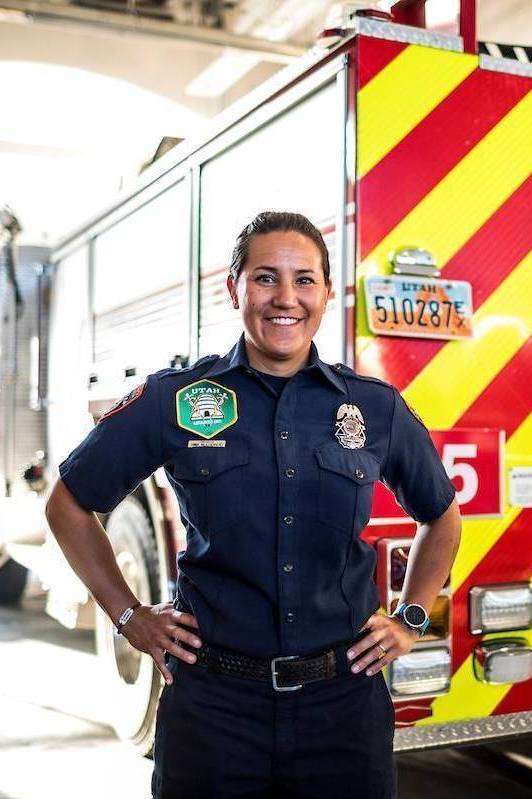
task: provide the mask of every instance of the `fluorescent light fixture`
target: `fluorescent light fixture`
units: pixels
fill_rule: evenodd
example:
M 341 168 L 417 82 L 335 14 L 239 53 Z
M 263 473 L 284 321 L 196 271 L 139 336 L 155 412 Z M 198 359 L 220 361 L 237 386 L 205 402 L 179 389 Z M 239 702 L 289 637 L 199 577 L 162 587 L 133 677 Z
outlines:
M 261 61 L 261 58 L 254 54 L 231 49 L 227 49 L 194 79 L 186 86 L 185 93 L 189 96 L 208 98 L 215 98 L 220 96 L 245 75 L 257 64 Z

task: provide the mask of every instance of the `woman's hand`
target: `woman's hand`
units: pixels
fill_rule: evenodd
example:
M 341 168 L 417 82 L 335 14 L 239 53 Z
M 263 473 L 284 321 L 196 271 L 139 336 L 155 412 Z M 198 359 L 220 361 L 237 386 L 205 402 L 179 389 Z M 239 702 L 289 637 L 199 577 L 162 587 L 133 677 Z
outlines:
M 351 647 L 347 653 L 348 660 L 353 660 L 363 654 L 350 669 L 354 672 L 359 672 L 371 664 L 370 668 L 365 670 L 367 675 L 374 675 L 397 657 L 408 653 L 413 647 L 420 635 L 417 631 L 409 629 L 402 621 L 378 613 L 370 615 L 363 630 L 369 630 L 366 636 Z M 386 651 L 386 655 L 382 652 L 381 645 Z
M 172 602 L 166 602 L 155 605 L 141 605 L 135 609 L 132 617 L 122 628 L 122 633 L 135 648 L 150 655 L 161 673 L 167 684 L 172 684 L 173 678 L 166 664 L 164 657 L 165 650 L 178 658 L 190 663 L 194 663 L 197 656 L 182 647 L 175 641 L 184 642 L 196 648 L 201 647 L 202 642 L 193 632 L 189 632 L 186 627 L 198 628 L 198 623 L 194 615 L 175 610 Z

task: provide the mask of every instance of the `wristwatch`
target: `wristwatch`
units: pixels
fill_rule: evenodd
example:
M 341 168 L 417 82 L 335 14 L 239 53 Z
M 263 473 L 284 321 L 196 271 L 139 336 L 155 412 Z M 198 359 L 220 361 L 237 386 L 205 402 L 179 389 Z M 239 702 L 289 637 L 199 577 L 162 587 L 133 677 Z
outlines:
M 116 627 L 116 633 L 121 635 L 121 630 L 123 626 L 127 623 L 133 614 L 135 608 L 139 607 L 141 604 L 141 602 L 138 602 L 130 607 L 126 608 L 118 620 Z
M 397 606 L 391 617 L 398 617 L 408 628 L 419 631 L 420 637 L 423 636 L 430 623 L 429 617 L 425 609 L 420 605 L 416 603 L 407 603 L 403 602 Z

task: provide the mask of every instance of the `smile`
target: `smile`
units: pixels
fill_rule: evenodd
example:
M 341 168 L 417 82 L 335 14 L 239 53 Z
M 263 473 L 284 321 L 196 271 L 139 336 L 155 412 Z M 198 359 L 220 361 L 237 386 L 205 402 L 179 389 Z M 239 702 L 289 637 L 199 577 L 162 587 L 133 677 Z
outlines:
M 275 317 L 271 318 L 266 319 L 276 325 L 293 325 L 302 320 L 298 318 L 290 317 Z

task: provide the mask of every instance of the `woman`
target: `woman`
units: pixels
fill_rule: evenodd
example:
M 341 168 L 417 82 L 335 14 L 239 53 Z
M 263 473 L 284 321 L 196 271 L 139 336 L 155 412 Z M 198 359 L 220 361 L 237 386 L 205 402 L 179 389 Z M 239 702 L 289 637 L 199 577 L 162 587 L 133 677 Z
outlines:
M 166 681 L 158 709 L 152 788 L 155 799 L 250 797 L 306 797 L 386 799 L 396 796 L 396 771 L 393 759 L 394 710 L 381 668 L 410 650 L 427 625 L 426 615 L 449 574 L 459 543 L 460 523 L 453 489 L 424 426 L 389 384 L 358 376 L 346 366 L 322 363 L 313 342 L 331 293 L 328 252 L 319 231 L 302 215 L 268 212 L 259 215 L 237 238 L 227 283 L 232 303 L 240 312 L 245 333 L 225 357 L 207 356 L 188 369 L 159 371 L 107 413 L 64 463 L 48 505 L 48 520 L 68 560 L 105 611 L 134 647 L 151 655 Z M 187 535 L 187 550 L 179 555 L 179 585 L 174 604 L 141 605 L 123 580 L 105 534 L 93 511 L 110 512 L 135 486 L 163 463 L 178 498 Z M 419 522 L 400 599 L 401 614 L 390 617 L 377 612 L 380 604 L 373 578 L 376 552 L 359 538 L 368 521 L 374 482 L 382 477 L 408 512 Z

